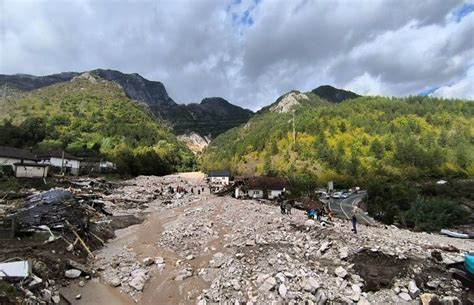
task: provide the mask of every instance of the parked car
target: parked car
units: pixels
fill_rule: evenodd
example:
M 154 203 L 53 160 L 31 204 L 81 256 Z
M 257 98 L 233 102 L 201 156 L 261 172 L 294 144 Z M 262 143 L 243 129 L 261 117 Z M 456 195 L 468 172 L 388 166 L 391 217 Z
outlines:
M 343 194 L 342 192 L 341 198 L 345 198 L 344 199 L 348 197 L 350 194 L 351 193 L 345 192 Z
M 342 194 L 341 192 L 336 192 L 332 194 L 332 198 L 338 199 L 341 198 Z

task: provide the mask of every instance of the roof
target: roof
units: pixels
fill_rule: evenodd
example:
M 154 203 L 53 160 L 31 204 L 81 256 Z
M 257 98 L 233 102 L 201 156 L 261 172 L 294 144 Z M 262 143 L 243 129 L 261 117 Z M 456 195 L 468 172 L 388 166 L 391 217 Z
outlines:
M 209 177 L 230 177 L 230 171 L 228 170 L 216 170 L 214 171 L 210 171 L 209 173 Z
M 46 153 L 40 155 L 40 157 L 44 157 L 42 158 L 49 157 L 62 158 L 63 151 L 61 150 L 56 150 L 54 151 L 50 151 Z M 70 154 L 71 153 L 64 152 L 64 157 L 65 159 L 76 160 L 81 160 L 81 158 L 76 157 Z
M 36 156 L 32 153 L 26 150 L 10 147 L 0 146 L 0 157 L 5 157 L 18 159 L 37 160 Z
M 258 177 L 252 177 L 247 180 L 244 187 L 246 189 L 250 189 L 273 190 L 281 190 L 284 188 L 288 188 L 290 185 L 287 179 L 286 178 L 278 177 L 274 177 L 260 176 Z
M 16 166 L 25 166 L 29 167 L 27 166 L 43 167 L 47 167 L 50 165 L 48 164 L 41 163 L 27 162 L 17 162 L 13 164 Z

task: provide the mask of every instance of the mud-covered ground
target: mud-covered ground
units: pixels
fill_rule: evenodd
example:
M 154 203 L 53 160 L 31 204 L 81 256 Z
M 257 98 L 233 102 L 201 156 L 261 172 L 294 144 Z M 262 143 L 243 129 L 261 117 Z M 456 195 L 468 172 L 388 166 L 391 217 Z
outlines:
M 292 216 L 281 215 L 279 208 L 269 203 L 213 196 L 199 173 L 161 177 L 137 177 L 104 199 L 108 208 L 121 215 L 130 214 L 145 215 L 144 222 L 115 231 L 117 237 L 100 250 L 95 252 L 96 258 L 92 265 L 99 276 L 88 281 L 84 287 L 78 286 L 79 278 L 61 292 L 76 304 L 123 304 L 223 304 L 232 303 L 267 304 L 336 303 L 383 304 L 418 303 L 422 300 L 437 298 L 448 305 L 457 300 L 468 303 L 473 301 L 473 293 L 456 280 L 452 280 L 446 265 L 462 259 L 465 252 L 474 249 L 474 241 L 453 239 L 435 234 L 417 233 L 386 226 L 359 227 L 357 235 L 351 233 L 349 221 L 337 220 L 331 225 L 323 227 L 317 222 L 308 221 L 304 212 L 293 209 Z M 163 196 L 152 196 L 168 186 L 183 187 L 189 192 L 185 195 L 167 194 Z M 135 197 L 136 204 L 131 208 L 122 207 L 116 202 L 121 197 Z M 81 294 L 81 300 L 73 299 L 76 294 Z

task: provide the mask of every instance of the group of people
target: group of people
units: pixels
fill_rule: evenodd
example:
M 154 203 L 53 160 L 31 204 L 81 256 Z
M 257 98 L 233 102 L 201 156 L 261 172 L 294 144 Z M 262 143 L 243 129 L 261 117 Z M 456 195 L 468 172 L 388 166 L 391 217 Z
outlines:
M 320 209 L 316 208 L 308 208 L 307 211 L 307 215 L 309 219 L 315 219 L 321 222 L 321 218 L 324 214 L 328 218 L 329 222 L 333 220 L 333 214 L 331 209 L 325 210 L 324 208 Z M 283 193 L 278 196 L 277 201 L 279 203 L 282 216 L 283 215 L 291 215 L 291 211 L 292 207 L 291 203 L 285 198 L 285 194 Z M 352 225 L 351 232 L 357 235 L 357 219 L 358 207 L 354 205 L 354 209 L 352 210 L 351 221 Z

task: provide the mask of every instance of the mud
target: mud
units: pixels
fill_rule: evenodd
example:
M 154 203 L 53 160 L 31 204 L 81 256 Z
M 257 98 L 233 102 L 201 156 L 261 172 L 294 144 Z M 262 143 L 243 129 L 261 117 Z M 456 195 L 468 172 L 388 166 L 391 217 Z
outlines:
M 392 286 L 393 282 L 396 277 L 404 275 L 409 267 L 410 261 L 406 259 L 403 260 L 380 252 L 374 252 L 368 249 L 364 249 L 351 258 L 351 262 L 354 263 L 354 269 L 358 275 L 362 277 L 365 281 L 365 285 L 362 290 L 366 292 L 371 291 L 378 291 L 384 288 L 389 288 Z

